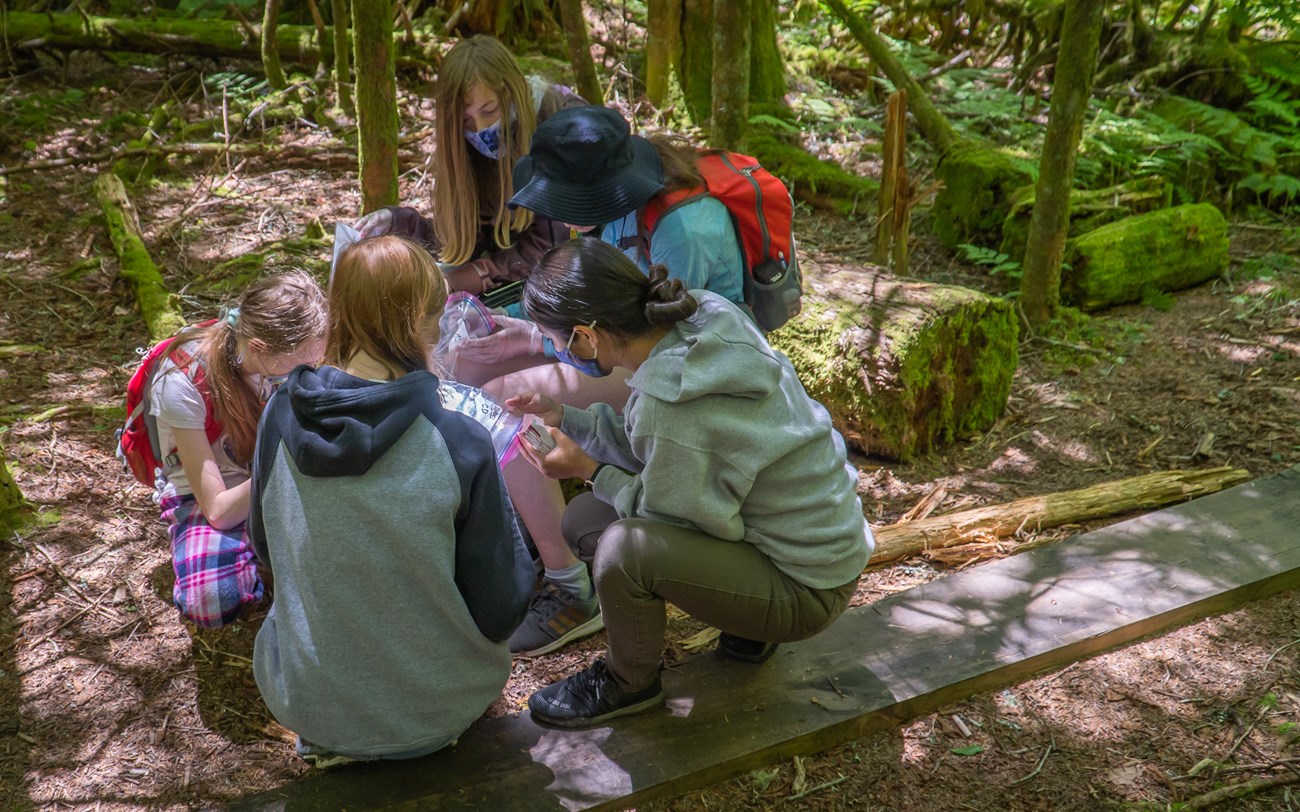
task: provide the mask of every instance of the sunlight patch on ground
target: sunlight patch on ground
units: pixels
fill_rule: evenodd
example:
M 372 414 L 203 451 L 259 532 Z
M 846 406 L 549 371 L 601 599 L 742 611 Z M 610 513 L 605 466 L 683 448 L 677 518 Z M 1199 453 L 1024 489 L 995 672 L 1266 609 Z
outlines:
M 1056 441 L 1044 433 L 1037 431 L 1030 432 L 1029 438 L 1034 445 L 1043 450 L 1050 451 L 1064 458 L 1091 465 L 1095 465 L 1100 461 L 1096 454 L 1085 444 L 1076 440 L 1064 439 Z
M 1036 469 L 1036 464 L 1033 458 L 1020 449 L 1013 447 L 1007 447 L 988 467 L 989 472 L 997 474 L 1032 474 Z

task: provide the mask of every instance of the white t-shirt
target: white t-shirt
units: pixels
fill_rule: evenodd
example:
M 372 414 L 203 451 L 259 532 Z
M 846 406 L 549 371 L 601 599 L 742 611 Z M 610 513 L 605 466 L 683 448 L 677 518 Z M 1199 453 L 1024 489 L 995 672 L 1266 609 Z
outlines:
M 150 392 L 150 414 L 156 418 L 159 443 L 165 456 L 176 450 L 173 435 L 174 428 L 204 430 L 207 414 L 204 399 L 190 377 L 183 371 L 178 371 L 169 357 L 161 361 Z M 224 432 L 211 446 L 226 487 L 231 488 L 250 478 L 248 469 L 234 462 L 229 432 Z M 159 489 L 159 497 L 192 495 L 192 490 L 181 463 L 170 466 L 163 462 L 163 480 Z M 185 351 L 192 354 L 198 351 L 198 341 L 191 341 L 182 346 Z

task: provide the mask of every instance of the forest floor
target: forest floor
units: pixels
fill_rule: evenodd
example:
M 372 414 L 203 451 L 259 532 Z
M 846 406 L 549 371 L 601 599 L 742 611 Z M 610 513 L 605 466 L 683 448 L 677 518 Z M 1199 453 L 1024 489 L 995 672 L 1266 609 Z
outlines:
M 124 387 L 145 332 L 101 221 L 91 186 L 99 167 L 94 163 L 10 175 L 0 217 L 0 344 L 34 344 L 38 349 L 1 357 L 0 440 L 20 488 L 38 508 L 41 522 L 0 542 L 0 810 L 176 810 L 212 806 L 293 780 L 308 771 L 260 701 L 249 663 L 262 610 L 223 630 L 204 631 L 185 625 L 170 604 L 170 563 L 165 530 L 148 495 L 112 459 Z M 1161 809 L 1239 780 L 1292 773 L 1300 761 L 1300 593 L 1289 592 L 912 720 L 893 730 L 642 809 L 741 809 L 1028 810 Z M 989 431 L 907 465 L 855 456 L 870 520 L 890 524 L 940 486 L 947 491 L 938 514 L 1165 469 L 1234 465 L 1262 477 L 1300 462 L 1300 273 L 1286 257 L 1300 250 L 1298 225 L 1237 222 L 1232 233 L 1232 268 L 1224 277 L 1172 297 L 1166 310 L 1132 305 L 1097 315 L 1070 335 L 1024 341 L 1007 412 Z M 310 222 L 350 221 L 359 208 L 355 176 L 345 163 L 251 156 L 191 159 L 134 192 L 147 243 L 192 317 L 209 316 L 244 274 L 264 269 L 240 260 L 281 240 L 267 265 L 323 268 L 329 243 L 303 239 Z M 184 83 L 183 71 L 128 69 L 91 57 L 76 57 L 67 75 L 41 70 L 6 84 L 7 111 L 40 109 L 20 141 L 0 141 L 3 166 L 105 150 L 121 140 L 105 124 L 118 114 L 149 109 Z M 1004 543 L 872 569 L 863 579 L 854 603 L 864 604 L 1038 539 L 1028 533 Z M 489 715 L 520 713 L 531 690 L 582 666 L 603 648 L 600 634 L 548 657 L 522 662 Z M 869 252 L 869 224 L 803 212 L 798 226 L 810 267 L 820 259 L 860 259 Z M 917 277 L 1002 293 L 1007 285 L 922 240 L 912 252 Z M 1254 811 L 1300 807 L 1300 790 L 1284 785 L 1223 807 Z M 680 616 L 670 626 L 669 660 L 689 656 L 680 643 L 701 627 Z M 282 139 L 328 156 L 323 133 L 302 126 Z M 428 191 L 423 166 L 403 177 L 403 194 L 421 208 Z M 1206 758 L 1231 760 L 1236 767 L 1194 770 Z M 1088 526 L 1049 531 L 1059 544 Z M 1207 454 L 1195 454 L 1208 432 L 1215 436 Z

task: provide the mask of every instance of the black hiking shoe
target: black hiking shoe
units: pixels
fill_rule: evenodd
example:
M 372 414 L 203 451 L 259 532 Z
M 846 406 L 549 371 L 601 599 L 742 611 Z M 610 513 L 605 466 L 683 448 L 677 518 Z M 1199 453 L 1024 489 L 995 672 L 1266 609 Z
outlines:
M 625 693 L 607 667 L 602 657 L 594 661 L 591 666 L 579 673 L 537 691 L 530 698 L 528 704 L 533 720 L 546 725 L 564 728 L 582 728 L 594 726 L 616 717 L 638 713 L 661 705 L 665 700 L 659 675 L 648 688 L 634 693 Z
M 733 659 L 757 664 L 761 664 L 771 658 L 778 647 L 777 643 L 753 640 L 723 632 L 719 635 L 718 654 Z

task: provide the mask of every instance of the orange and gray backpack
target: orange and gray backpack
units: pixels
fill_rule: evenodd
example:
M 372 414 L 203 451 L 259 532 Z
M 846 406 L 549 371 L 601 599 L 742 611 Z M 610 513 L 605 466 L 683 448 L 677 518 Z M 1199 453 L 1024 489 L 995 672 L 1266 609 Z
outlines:
M 704 180 L 704 186 L 657 195 L 647 205 L 642 219 L 643 249 L 648 256 L 650 239 L 659 220 L 669 212 L 704 195 L 711 195 L 724 204 L 728 211 L 739 240 L 744 267 L 743 298 L 752 311 L 759 328 L 766 332 L 777 329 L 801 311 L 802 279 L 795 253 L 796 246 L 793 234 L 793 203 L 789 191 L 781 181 L 761 166 L 756 158 L 738 153 L 710 150 L 699 153 L 697 167 Z
M 123 427 L 117 431 L 118 442 L 116 456 L 140 483 L 153 488 L 163 469 L 180 463 L 175 448 L 160 449 L 156 419 L 150 412 L 150 400 L 153 386 L 164 358 L 170 358 L 176 369 L 189 376 L 201 395 L 206 409 L 205 432 L 209 442 L 214 442 L 222 435 L 223 427 L 215 417 L 203 363 L 177 344 L 174 336 L 159 342 L 148 351 L 136 350 L 142 354 L 141 362 L 127 384 L 126 405 L 127 418 Z M 214 319 L 194 326 L 202 328 L 214 324 Z

